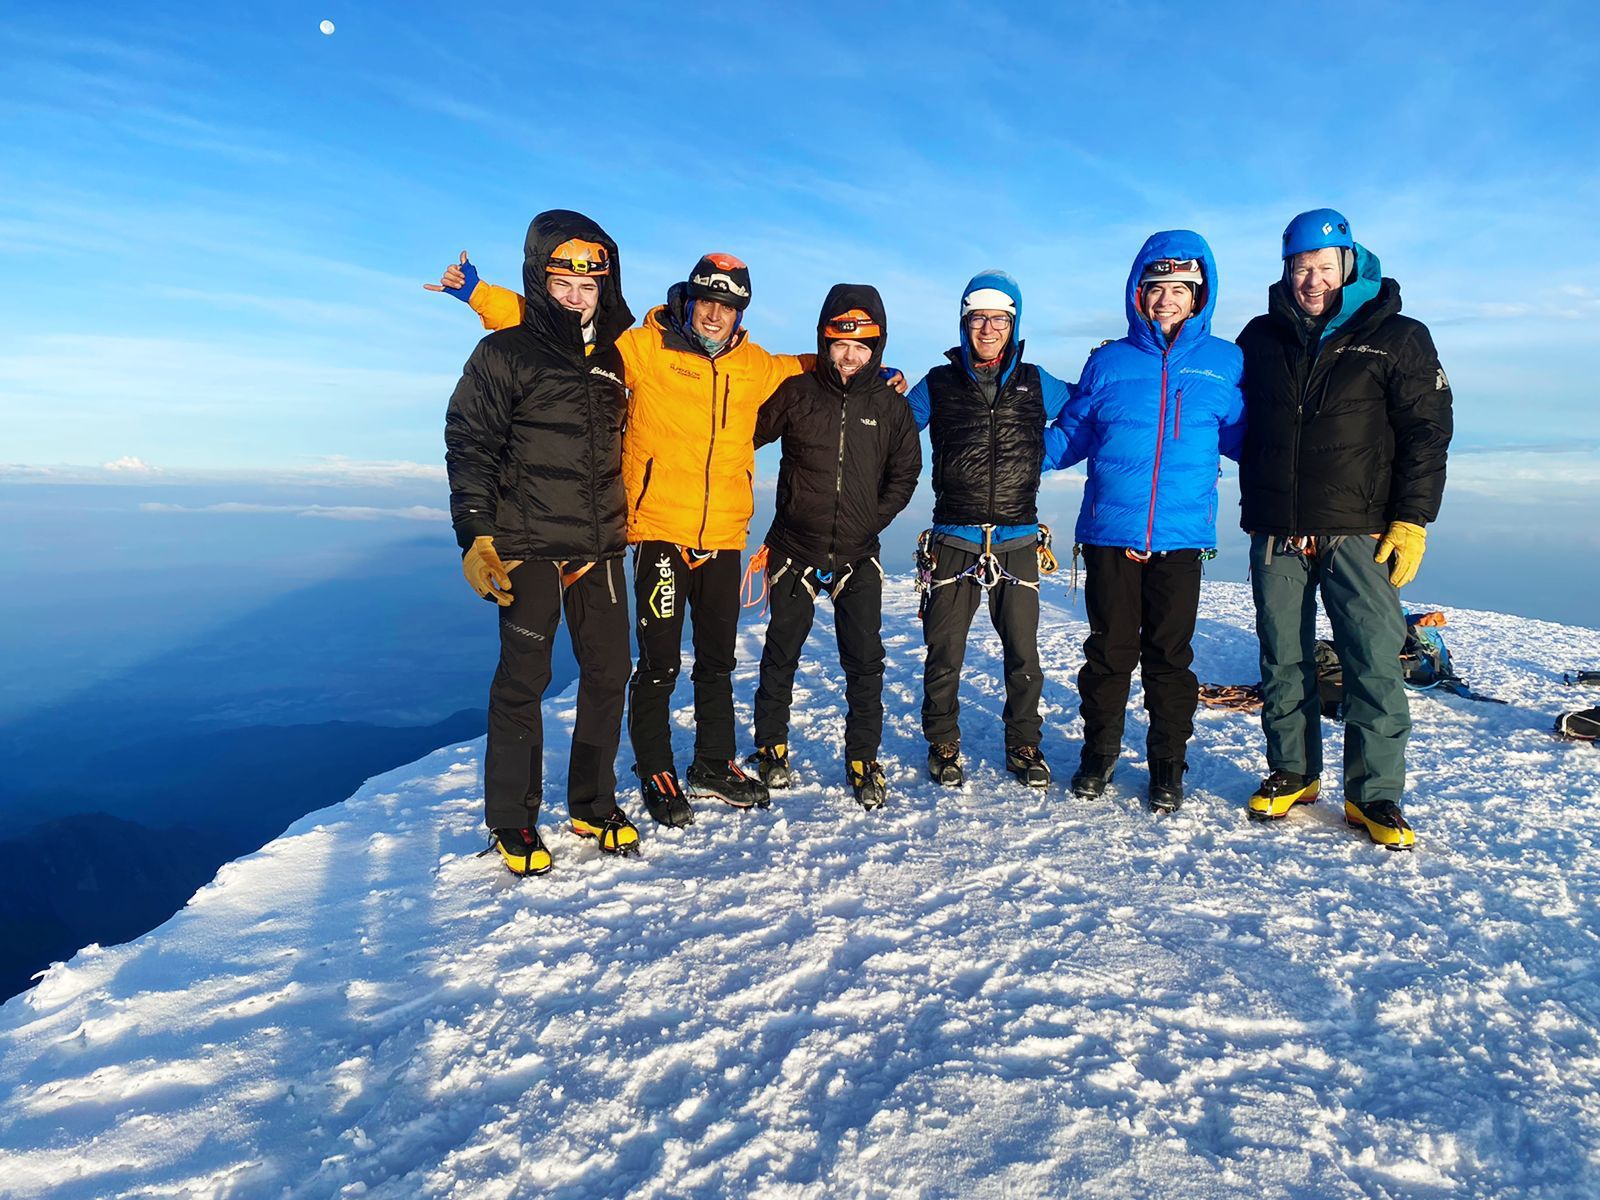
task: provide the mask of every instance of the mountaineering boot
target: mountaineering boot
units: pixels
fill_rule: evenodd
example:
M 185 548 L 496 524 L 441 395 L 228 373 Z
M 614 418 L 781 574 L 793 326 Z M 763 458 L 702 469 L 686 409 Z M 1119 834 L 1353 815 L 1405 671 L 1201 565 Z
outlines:
M 1186 763 L 1177 759 L 1155 759 L 1150 761 L 1150 782 L 1148 800 L 1151 811 L 1158 813 L 1173 813 L 1181 806 L 1184 795 L 1182 781 L 1187 768 Z
M 876 761 L 850 760 L 847 769 L 847 777 L 853 789 L 856 801 L 866 810 L 870 811 L 883 806 L 887 798 L 886 775 L 881 765 Z
M 1399 804 L 1391 800 L 1382 800 L 1360 805 L 1347 799 L 1345 803 L 1345 821 L 1352 828 L 1365 828 L 1372 841 L 1393 850 L 1412 849 L 1414 842 L 1414 833 L 1404 817 Z
M 693 809 L 683 791 L 674 768 L 652 774 L 641 781 L 643 799 L 647 812 L 659 824 L 671 827 L 682 827 L 694 823 Z
M 691 796 L 716 798 L 736 808 L 745 809 L 756 807 L 764 809 L 770 807 L 770 797 L 767 785 L 745 773 L 736 761 L 710 762 L 697 759 L 689 767 L 687 778 Z
M 1045 788 L 1051 783 L 1051 772 L 1037 745 L 1025 744 L 1007 747 L 1006 767 L 1019 781 L 1030 787 Z
M 497 850 L 509 870 L 517 876 L 541 875 L 550 871 L 553 865 L 552 857 L 535 828 L 497 829 L 491 833 L 491 846 Z
M 581 837 L 595 838 L 602 853 L 626 855 L 638 852 L 639 831 L 620 808 L 615 808 L 599 822 L 586 821 L 575 817 L 571 819 L 571 830 Z
M 755 765 L 757 774 L 761 782 L 771 789 L 785 789 L 791 785 L 791 774 L 786 742 L 768 746 L 760 746 L 746 761 Z
M 1113 776 L 1118 759 L 1116 755 L 1101 754 L 1086 749 L 1081 753 L 1079 766 L 1071 781 L 1071 790 L 1076 797 L 1084 799 L 1098 799 L 1103 795 Z
M 1276 768 L 1263 780 L 1249 800 L 1247 811 L 1250 818 L 1262 820 L 1278 819 L 1287 815 L 1296 804 L 1312 804 L 1319 795 L 1320 781 L 1315 777 L 1308 777 Z
M 961 763 L 959 741 L 953 741 L 930 744 L 928 758 L 928 773 L 935 782 L 947 786 L 960 786 L 964 781 L 964 771 Z

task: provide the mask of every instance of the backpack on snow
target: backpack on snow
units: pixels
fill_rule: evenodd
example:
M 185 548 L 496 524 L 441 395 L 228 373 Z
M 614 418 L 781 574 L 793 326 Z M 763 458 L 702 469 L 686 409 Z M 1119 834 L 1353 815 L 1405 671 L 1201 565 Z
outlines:
M 1595 741 L 1600 738 L 1600 705 L 1589 709 L 1563 713 L 1557 718 L 1555 732 L 1558 736 L 1568 740 Z
M 1462 683 L 1454 670 L 1450 654 L 1440 631 L 1447 621 L 1442 612 L 1433 611 L 1419 614 L 1406 614 L 1407 634 L 1400 653 L 1403 682 L 1407 688 L 1426 691 L 1445 683 L 1453 688 Z M 1314 647 L 1320 705 L 1324 716 L 1341 719 L 1344 699 L 1343 669 L 1333 642 L 1319 638 Z

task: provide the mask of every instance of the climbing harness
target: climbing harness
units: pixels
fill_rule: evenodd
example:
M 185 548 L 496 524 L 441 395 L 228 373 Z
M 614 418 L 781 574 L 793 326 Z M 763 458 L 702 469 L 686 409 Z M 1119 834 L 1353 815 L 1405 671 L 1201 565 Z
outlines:
M 978 584 L 986 593 L 1005 581 L 1039 591 L 1039 581 L 1023 579 L 1006 570 L 999 556 L 993 550 L 994 525 L 981 525 L 983 538 L 981 550 L 973 563 L 953 576 L 942 579 L 936 577 L 937 559 L 937 538 L 932 529 L 925 530 L 919 535 L 915 558 L 917 572 L 915 585 L 919 595 L 918 617 L 924 619 L 930 597 L 935 590 L 969 579 Z M 1041 575 L 1052 574 L 1060 568 L 1052 548 L 1052 538 L 1048 525 L 1040 524 L 1036 550 Z

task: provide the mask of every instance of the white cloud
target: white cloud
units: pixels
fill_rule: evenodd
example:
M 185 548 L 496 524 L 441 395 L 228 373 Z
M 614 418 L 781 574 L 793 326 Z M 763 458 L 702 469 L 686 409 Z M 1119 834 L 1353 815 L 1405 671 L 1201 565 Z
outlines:
M 102 469 L 109 472 L 119 472 L 143 474 L 158 473 L 159 469 L 146 464 L 143 460 L 135 456 L 124 456 L 115 460 L 104 463 Z
M 295 515 L 302 517 L 347 521 L 372 521 L 388 519 L 434 522 L 449 522 L 449 514 L 441 509 L 417 505 L 398 508 L 363 506 L 287 505 L 235 502 L 222 502 L 198 506 L 151 502 L 139 505 L 140 511 L 154 513 L 187 513 Z

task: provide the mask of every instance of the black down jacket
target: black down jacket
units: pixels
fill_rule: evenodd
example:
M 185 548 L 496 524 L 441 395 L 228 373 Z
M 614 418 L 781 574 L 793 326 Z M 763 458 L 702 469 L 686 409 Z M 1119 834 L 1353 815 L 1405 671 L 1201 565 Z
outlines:
M 1244 354 L 1245 442 L 1240 466 L 1241 526 L 1249 532 L 1277 535 L 1356 535 L 1382 532 L 1393 519 L 1425 525 L 1437 518 L 1445 482 L 1447 450 L 1452 433 L 1452 394 L 1427 327 L 1402 314 L 1397 282 L 1384 277 L 1377 294 L 1319 346 L 1321 324 L 1303 317 L 1282 281 L 1269 288 L 1269 312 L 1250 321 L 1237 340 Z
M 622 295 L 618 251 L 612 239 L 592 220 L 572 211 L 554 210 L 536 216 L 526 237 L 523 285 L 526 304 L 522 324 L 485 336 L 470 356 L 448 406 L 445 433 L 452 519 L 459 544 L 466 549 L 476 536 L 493 535 L 500 558 L 594 561 L 624 552 L 626 504 L 621 474 L 621 443 L 627 408 L 623 362 L 614 342 L 634 320 Z M 611 274 L 602 277 L 593 349 L 587 354 L 579 316 L 547 295 L 545 266 L 553 249 L 573 237 L 603 243 L 611 256 Z
M 926 377 L 930 403 L 929 430 L 933 462 L 934 523 L 958 525 L 1023 525 L 1038 522 L 1037 500 L 1044 455 L 1045 408 L 1038 370 L 1034 365 L 1020 361 L 1024 344 L 1016 343 L 1007 351 L 1011 358 L 1000 379 L 992 406 L 966 369 L 959 348 L 946 352 L 950 363 L 933 368 Z
M 782 452 L 774 521 L 765 539 L 770 551 L 807 566 L 830 569 L 879 554 L 879 535 L 911 499 L 922 466 L 918 431 L 906 399 L 878 377 L 887 334 L 883 303 L 875 287 L 841 283 L 831 289 L 819 315 L 816 371 L 786 379 L 760 409 L 755 436 L 757 446 L 781 439 Z M 823 327 L 829 318 L 859 308 L 873 316 L 884 331 L 869 363 L 843 382 L 831 362 Z

